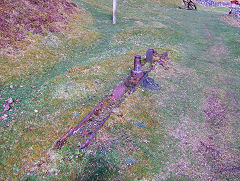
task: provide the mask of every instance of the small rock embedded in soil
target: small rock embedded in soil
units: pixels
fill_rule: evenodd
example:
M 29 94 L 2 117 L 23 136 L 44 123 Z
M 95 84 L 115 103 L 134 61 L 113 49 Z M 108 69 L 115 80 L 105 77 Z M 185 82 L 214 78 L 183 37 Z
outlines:
M 136 164 L 138 162 L 136 161 L 135 161 L 133 157 L 129 157 L 131 158 L 125 158 L 126 165 L 132 164 Z
M 32 85 L 31 88 L 33 89 L 37 88 L 37 87 Z
M 77 112 L 75 112 L 74 115 L 74 117 L 77 117 L 81 115 Z
M 6 123 L 5 126 L 8 127 L 11 125 L 8 123 Z
M 2 121 L 3 120 L 6 120 L 10 117 L 6 114 L 5 114 L 1 116 Z
M 7 101 L 8 104 L 12 104 L 13 103 L 13 99 L 12 98 L 8 98 Z
M 8 111 L 10 108 L 9 104 L 4 104 L 3 107 L 4 111 Z
M 143 123 L 142 123 L 138 121 L 137 121 L 133 123 L 137 126 L 139 127 L 137 128 L 146 128 L 144 121 Z
M 12 89 L 13 87 L 13 85 L 10 85 L 9 88 Z
M 34 110 L 35 113 L 38 113 L 38 110 Z

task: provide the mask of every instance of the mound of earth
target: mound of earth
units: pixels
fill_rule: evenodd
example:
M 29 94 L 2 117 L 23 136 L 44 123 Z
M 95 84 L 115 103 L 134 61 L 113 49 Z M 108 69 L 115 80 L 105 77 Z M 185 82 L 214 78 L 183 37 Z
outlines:
M 27 36 L 27 32 L 30 32 L 34 34 L 43 34 L 47 32 L 61 32 L 64 28 L 67 23 L 67 14 L 70 14 L 77 10 L 77 5 L 67 0 L 1 0 L 0 3 L 0 46 L 3 47 L 12 46 L 16 45 L 16 42 L 24 40 Z

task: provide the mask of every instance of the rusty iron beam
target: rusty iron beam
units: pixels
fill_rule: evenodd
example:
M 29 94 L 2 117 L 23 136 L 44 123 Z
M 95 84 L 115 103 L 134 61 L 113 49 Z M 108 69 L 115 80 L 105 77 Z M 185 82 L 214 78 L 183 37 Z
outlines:
M 57 141 L 56 146 L 60 149 L 66 141 L 66 139 L 70 136 L 75 133 L 89 121 L 91 117 L 95 112 L 100 110 L 102 109 L 102 105 L 108 100 L 112 101 L 111 102 L 110 107 L 112 103 L 113 100 L 116 100 L 121 101 L 115 106 L 111 107 L 111 111 L 101 122 L 91 134 L 80 147 L 82 149 L 86 148 L 91 142 L 94 137 L 96 136 L 97 132 L 103 125 L 110 116 L 111 115 L 114 108 L 119 107 L 126 97 L 126 93 L 129 91 L 130 94 L 134 93 L 137 87 L 140 86 L 143 81 L 147 78 L 149 73 L 153 68 L 154 67 L 153 63 L 157 61 L 160 64 L 161 61 L 165 61 L 168 55 L 167 51 L 162 54 L 158 55 L 156 51 L 152 49 L 148 49 L 147 51 L 146 62 L 151 62 L 151 67 L 146 71 L 142 71 L 142 67 L 145 63 L 142 64 L 140 55 L 135 55 L 134 62 L 134 67 L 131 72 L 131 75 L 124 79 L 114 90 L 112 94 L 107 96 L 90 112 L 88 114 L 76 127 L 72 128 Z M 119 90 L 121 95 L 122 96 L 117 96 L 113 94 L 117 92 L 116 88 L 119 87 L 125 90 Z
M 89 121 L 89 118 L 93 115 L 95 111 L 100 109 L 100 108 L 106 100 L 110 98 L 109 94 L 108 96 L 105 97 L 93 110 L 89 113 L 88 114 L 74 129 L 74 132 L 77 132 L 84 124 L 88 119 Z
M 103 120 L 97 127 L 94 131 L 86 140 L 80 147 L 80 149 L 84 149 L 85 148 L 90 144 L 92 139 L 96 136 L 97 132 L 103 125 L 111 115 L 112 113 L 112 111 L 111 111 L 108 116 L 103 119 Z
M 65 142 L 67 138 L 67 137 L 71 136 L 74 130 L 73 126 L 69 131 L 65 134 L 57 141 L 56 145 L 58 149 L 62 149 L 61 148 Z
M 65 134 L 57 141 L 56 146 L 59 148 L 57 149 L 61 149 L 61 148 L 66 141 L 67 138 L 73 134 L 73 133 L 78 131 L 89 119 L 95 112 L 97 110 L 101 107 L 101 105 L 111 96 L 106 96 L 91 112 L 89 112 L 87 116 L 74 128 L 73 127 Z

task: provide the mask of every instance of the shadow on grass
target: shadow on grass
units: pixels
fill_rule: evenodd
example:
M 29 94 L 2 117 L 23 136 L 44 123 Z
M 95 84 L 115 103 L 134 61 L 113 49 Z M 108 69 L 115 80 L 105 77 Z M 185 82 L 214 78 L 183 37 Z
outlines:
M 96 154 L 92 155 L 88 155 L 85 169 L 84 170 L 82 175 L 78 175 L 75 180 L 77 181 L 82 180 L 111 180 L 111 178 L 114 174 L 114 177 L 116 177 L 120 174 L 117 172 L 121 169 L 120 168 L 117 163 L 113 156 L 110 154 L 106 154 L 100 151 L 97 151 Z

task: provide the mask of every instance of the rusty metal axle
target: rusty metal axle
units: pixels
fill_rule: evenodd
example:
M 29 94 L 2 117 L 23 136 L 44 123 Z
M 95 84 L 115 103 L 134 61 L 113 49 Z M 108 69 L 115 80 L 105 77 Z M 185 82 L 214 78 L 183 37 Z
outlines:
M 153 63 L 157 61 L 157 62 L 164 61 L 167 59 L 168 54 L 166 51 L 165 53 L 160 55 L 156 54 L 156 51 L 152 49 L 148 49 L 147 52 L 146 58 L 146 62 L 151 62 L 151 67 L 146 71 L 142 71 L 142 67 L 145 63 L 142 64 L 140 55 L 135 55 L 134 62 L 134 67 L 131 72 L 131 75 L 126 78 L 117 86 L 115 88 L 111 95 L 106 96 L 92 111 L 88 113 L 88 114 L 76 127 L 72 128 L 57 141 L 56 145 L 58 149 L 62 149 L 61 148 L 66 141 L 68 137 L 78 132 L 80 128 L 84 127 L 89 121 L 91 122 L 93 118 L 93 115 L 98 115 L 97 112 L 101 111 L 103 112 L 107 110 L 111 110 L 107 114 L 97 126 L 91 133 L 89 136 L 83 143 L 80 147 L 82 149 L 86 148 L 91 142 L 93 138 L 95 138 L 97 132 L 111 115 L 114 108 L 119 107 L 122 102 L 124 101 L 127 96 L 127 93 L 130 94 L 134 93 L 137 87 L 140 86 L 143 81 L 147 78 L 149 73 L 153 68 L 154 67 Z

